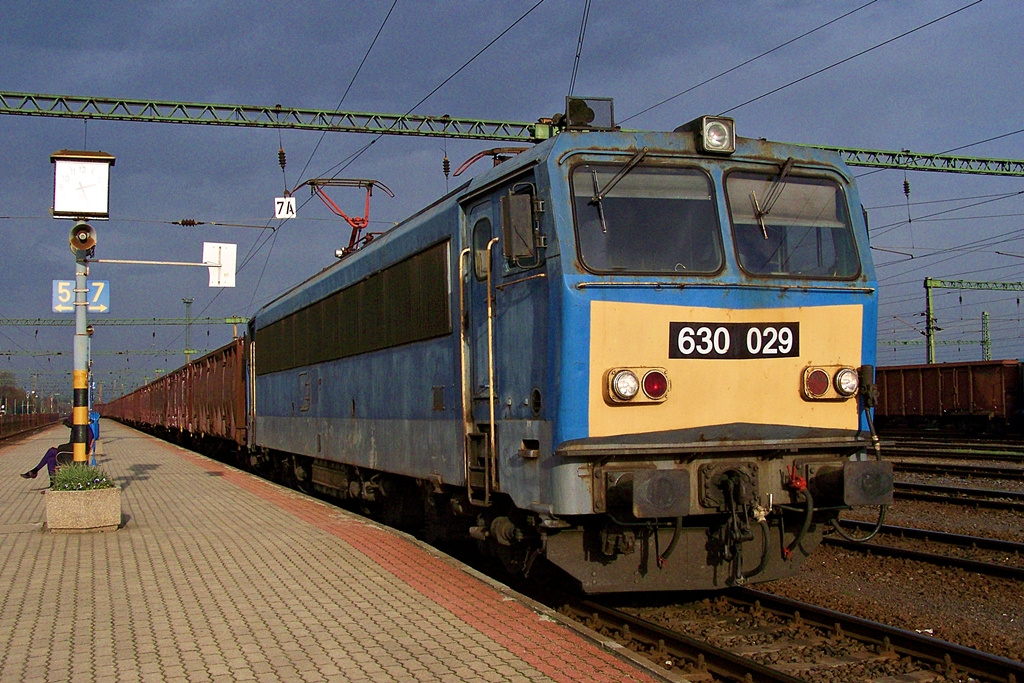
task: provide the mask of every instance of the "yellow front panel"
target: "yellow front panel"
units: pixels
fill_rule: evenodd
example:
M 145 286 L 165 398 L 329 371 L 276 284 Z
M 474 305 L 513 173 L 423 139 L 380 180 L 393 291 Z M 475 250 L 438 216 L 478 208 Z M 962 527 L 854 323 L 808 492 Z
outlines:
M 861 350 L 863 306 L 855 305 L 758 309 L 726 309 L 595 301 L 591 303 L 589 407 L 589 435 L 594 437 L 662 431 L 736 422 L 858 429 L 857 398 L 841 401 L 806 401 L 800 390 L 805 367 L 845 365 L 857 368 L 861 363 Z M 740 323 L 799 323 L 799 356 L 786 358 L 755 358 L 741 359 L 669 358 L 671 322 Z M 672 386 L 665 403 L 609 405 L 605 398 L 606 372 L 619 367 L 665 367 Z

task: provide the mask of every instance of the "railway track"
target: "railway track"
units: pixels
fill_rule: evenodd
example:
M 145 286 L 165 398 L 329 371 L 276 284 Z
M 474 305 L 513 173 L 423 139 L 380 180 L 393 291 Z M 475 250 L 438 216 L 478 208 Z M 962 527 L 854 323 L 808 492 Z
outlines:
M 559 611 L 645 655 L 663 667 L 694 681 L 734 681 L 937 680 L 940 673 L 948 679 L 1002 682 L 1024 681 L 1024 664 L 909 631 L 751 589 L 734 589 L 715 599 L 686 605 L 689 611 L 677 617 L 667 617 L 665 607 L 636 607 L 618 608 L 588 600 L 569 601 L 558 607 Z
M 931 552 L 887 544 L 876 540 L 861 543 L 827 535 L 823 543 L 858 552 L 923 562 L 945 567 L 955 567 L 985 575 L 1024 581 L 1024 566 L 1005 564 L 952 555 L 947 552 Z M 1024 559 L 1024 543 L 943 532 L 918 528 L 883 525 L 879 530 L 879 538 L 892 537 L 897 543 L 905 539 L 923 541 L 947 550 L 951 548 L 966 549 L 972 553 L 997 553 L 1003 556 L 1014 556 Z M 843 526 L 865 531 L 873 529 L 875 525 L 869 522 L 844 521 Z
M 883 457 L 892 459 L 913 458 L 947 459 L 973 461 L 1019 463 L 1024 463 L 1024 454 L 1009 450 L 989 449 L 961 449 L 943 448 L 882 446 Z
M 1002 447 L 1019 450 L 1024 449 L 1024 435 L 997 436 L 993 435 L 971 436 L 962 433 L 904 429 L 890 429 L 879 433 L 883 440 L 909 444 L 915 443 L 944 445 L 948 444 L 971 445 L 986 447 Z
M 897 482 L 894 485 L 896 498 L 901 499 L 945 503 L 978 508 L 1024 511 L 1024 493 L 1007 491 L 917 483 Z
M 971 478 L 991 479 L 1011 481 L 1024 481 L 1024 469 L 1013 467 L 989 466 L 981 465 L 946 463 L 893 462 L 894 471 L 898 472 Z
M 977 438 L 926 436 L 913 436 L 889 433 L 881 436 L 883 444 L 883 452 L 886 457 L 949 458 L 972 460 L 1024 462 L 1024 439 L 983 439 Z

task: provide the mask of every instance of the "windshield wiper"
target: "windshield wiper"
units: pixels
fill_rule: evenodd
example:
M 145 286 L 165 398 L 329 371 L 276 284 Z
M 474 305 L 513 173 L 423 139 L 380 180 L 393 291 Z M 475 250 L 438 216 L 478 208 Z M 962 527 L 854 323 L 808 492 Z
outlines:
M 642 148 L 632 156 L 630 160 L 621 168 L 617 174 L 610 179 L 604 188 L 600 188 L 596 169 L 592 171 L 593 188 L 594 194 L 589 203 L 596 204 L 603 232 L 607 234 L 607 227 L 604 214 L 603 205 L 603 199 L 615 186 L 627 174 L 647 155 L 647 148 Z
M 764 217 L 768 215 L 780 196 L 784 188 L 783 181 L 793 168 L 795 162 L 794 158 L 789 157 L 782 166 L 779 174 L 767 191 L 763 207 L 759 205 L 755 192 L 751 190 L 751 200 L 753 205 L 755 216 L 762 230 L 764 239 L 768 239 L 767 230 L 764 221 Z

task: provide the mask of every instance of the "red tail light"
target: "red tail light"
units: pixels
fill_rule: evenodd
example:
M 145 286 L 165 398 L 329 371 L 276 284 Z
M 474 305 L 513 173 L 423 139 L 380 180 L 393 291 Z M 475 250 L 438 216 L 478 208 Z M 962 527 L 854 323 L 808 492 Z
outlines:
M 805 387 L 808 395 L 815 397 L 824 395 L 829 390 L 831 383 L 828 373 L 821 369 L 815 369 L 806 374 L 805 380 Z
M 651 370 L 644 375 L 643 380 L 643 391 L 650 399 L 661 399 L 666 393 L 668 389 L 668 381 L 666 375 L 658 370 Z

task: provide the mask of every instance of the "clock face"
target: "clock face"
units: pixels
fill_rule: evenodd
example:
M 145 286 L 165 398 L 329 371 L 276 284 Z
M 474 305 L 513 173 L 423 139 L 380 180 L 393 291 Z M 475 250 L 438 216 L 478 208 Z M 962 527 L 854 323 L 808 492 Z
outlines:
M 58 160 L 54 162 L 55 170 L 53 216 L 61 217 L 108 217 L 109 179 L 109 164 L 105 162 L 93 162 L 74 160 Z

